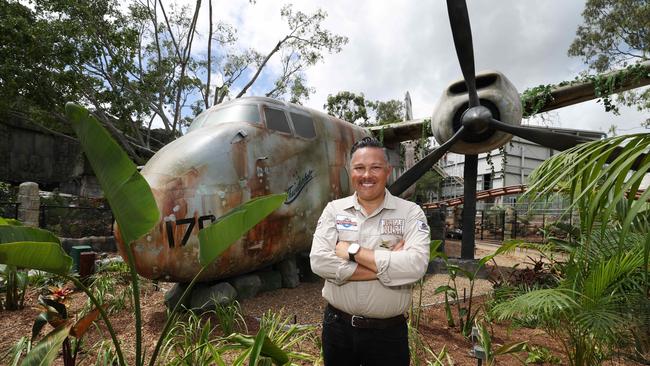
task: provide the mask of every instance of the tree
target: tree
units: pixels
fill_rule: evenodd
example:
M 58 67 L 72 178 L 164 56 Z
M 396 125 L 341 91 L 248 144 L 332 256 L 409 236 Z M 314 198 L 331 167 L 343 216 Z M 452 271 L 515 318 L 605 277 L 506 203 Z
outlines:
M 22 5 L 17 1 L 0 0 L 1 59 L 0 63 L 1 113 L 29 112 L 26 117 L 40 122 L 44 116 L 61 124 L 64 120 L 62 110 L 65 101 L 78 101 L 92 108 L 95 114 L 134 159 L 141 162 L 152 154 L 151 128 L 154 121 L 161 122 L 169 138 L 182 134 L 182 130 L 199 111 L 229 99 L 243 96 L 262 79 L 271 81 L 264 95 L 299 102 L 308 97 L 312 91 L 304 77 L 304 70 L 322 60 L 324 52 L 338 52 L 348 39 L 332 33 L 320 26 L 327 14 L 320 10 L 308 15 L 289 6 L 283 7 L 280 15 L 287 21 L 288 31 L 267 54 L 237 45 L 236 31 L 232 26 L 213 20 L 212 1 L 196 0 L 191 6 L 152 0 L 104 1 L 34 0 L 32 8 Z M 199 15 L 206 6 L 209 19 L 208 36 L 203 39 L 197 27 Z M 269 71 L 269 62 L 278 57 L 282 66 L 280 72 Z
M 648 60 L 650 56 L 650 3 L 646 0 L 588 0 L 582 14 L 584 23 L 578 27 L 575 38 L 568 51 L 569 56 L 581 57 L 588 66 L 598 73 L 602 73 L 644 61 Z M 628 106 L 636 105 L 639 110 L 650 110 L 650 88 L 642 91 L 629 91 L 619 95 L 618 102 Z M 650 119 L 645 122 L 647 127 L 650 123 Z M 630 72 L 635 72 L 631 67 Z
M 374 111 L 376 124 L 380 125 L 398 122 L 402 121 L 404 118 L 404 103 L 401 101 L 392 99 L 394 100 L 383 101 L 379 101 L 369 102 L 369 107 Z
M 347 91 L 342 91 L 334 95 L 328 95 L 327 102 L 323 107 L 327 110 L 327 113 L 331 115 L 349 122 L 365 125 L 368 122 L 367 105 L 364 94 L 357 94 Z
M 341 119 L 364 126 L 371 125 L 380 125 L 402 121 L 404 114 L 404 103 L 398 100 L 378 101 L 367 101 L 363 93 L 357 94 L 347 91 L 342 91 L 334 95 L 328 95 L 327 99 L 327 103 L 323 106 L 329 114 Z M 369 117 L 368 110 L 371 114 L 374 118 Z

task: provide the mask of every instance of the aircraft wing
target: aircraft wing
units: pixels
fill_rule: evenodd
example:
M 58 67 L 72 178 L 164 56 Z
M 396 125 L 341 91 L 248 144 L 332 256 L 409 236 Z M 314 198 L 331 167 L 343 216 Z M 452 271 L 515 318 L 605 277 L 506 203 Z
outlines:
M 368 128 L 374 136 L 383 141 L 385 146 L 390 147 L 399 142 L 412 140 L 416 140 L 422 137 L 423 131 L 427 135 L 424 137 L 428 137 L 432 136 L 428 127 L 430 123 L 430 118 L 425 119 L 415 119 L 407 121 L 388 124 L 376 126 L 372 126 Z
M 543 105 L 537 109 L 536 113 L 541 113 L 590 100 L 599 98 L 593 81 L 584 81 L 561 86 L 553 86 L 550 90 L 550 94 L 540 97 L 545 99 Z M 430 118 L 417 119 L 378 126 L 369 127 L 370 131 L 388 147 L 394 148 L 398 142 L 414 140 L 424 137 L 432 136 L 429 128 L 422 124 L 430 122 Z M 612 79 L 616 81 L 611 94 L 617 93 L 639 87 L 650 85 L 650 60 L 634 65 L 647 73 L 638 72 L 637 76 L 629 77 L 627 69 L 618 70 L 602 75 L 602 79 Z M 530 100 L 525 109 L 537 104 L 537 100 Z

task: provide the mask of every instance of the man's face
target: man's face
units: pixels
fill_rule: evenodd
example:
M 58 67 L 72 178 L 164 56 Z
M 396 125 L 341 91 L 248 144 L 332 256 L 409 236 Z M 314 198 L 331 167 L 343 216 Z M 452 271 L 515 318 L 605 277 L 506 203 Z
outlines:
M 383 199 L 384 191 L 391 169 L 381 148 L 367 147 L 358 150 L 352 155 L 351 164 L 351 176 L 353 188 L 356 192 L 359 199 L 365 201 L 371 201 L 379 199 Z

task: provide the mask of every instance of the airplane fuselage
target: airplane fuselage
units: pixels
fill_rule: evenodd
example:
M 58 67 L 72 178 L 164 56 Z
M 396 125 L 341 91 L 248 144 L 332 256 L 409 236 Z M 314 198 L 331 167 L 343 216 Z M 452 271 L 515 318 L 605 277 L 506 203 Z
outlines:
M 197 117 L 186 134 L 163 148 L 144 166 L 142 174 L 150 185 L 162 217 L 161 222 L 149 233 L 134 243 L 133 250 L 138 272 L 147 278 L 176 282 L 188 282 L 200 269 L 198 258 L 198 231 L 232 209 L 253 198 L 269 194 L 286 192 L 288 197 L 282 207 L 255 227 L 220 256 L 204 273 L 202 280 L 219 279 L 259 269 L 284 258 L 288 255 L 309 249 L 315 225 L 322 210 L 328 201 L 351 194 L 348 167 L 350 148 L 355 141 L 370 134 L 367 130 L 317 111 L 267 98 L 252 97 L 240 99 L 210 108 Z

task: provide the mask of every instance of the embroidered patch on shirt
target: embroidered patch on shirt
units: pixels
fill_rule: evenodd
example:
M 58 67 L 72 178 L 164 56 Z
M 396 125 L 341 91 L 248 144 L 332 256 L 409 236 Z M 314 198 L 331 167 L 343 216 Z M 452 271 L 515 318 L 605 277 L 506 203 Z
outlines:
M 429 228 L 426 222 L 420 220 L 416 220 L 416 226 L 418 231 L 423 232 L 429 232 Z
M 381 219 L 381 234 L 396 235 L 403 235 L 404 233 L 405 219 Z
M 337 230 L 359 231 L 358 230 L 357 219 L 353 217 L 349 217 L 344 215 L 337 215 L 336 218 L 336 226 Z

